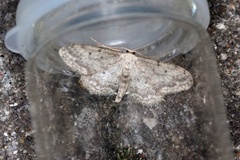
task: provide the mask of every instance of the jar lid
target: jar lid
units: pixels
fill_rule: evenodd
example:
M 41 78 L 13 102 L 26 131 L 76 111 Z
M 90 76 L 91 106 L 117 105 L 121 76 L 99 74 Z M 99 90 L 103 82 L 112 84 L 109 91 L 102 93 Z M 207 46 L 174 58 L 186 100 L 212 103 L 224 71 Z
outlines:
M 37 21 L 42 17 L 54 9 L 69 2 L 69 0 L 60 0 L 62 1 L 56 0 L 49 1 L 45 0 L 38 1 L 26 0 L 21 0 L 19 3 L 17 10 L 16 17 L 16 26 L 14 27 L 9 31 L 7 33 L 5 37 L 5 44 L 8 49 L 13 52 L 21 54 L 24 58 L 28 59 L 29 55 L 27 55 L 27 51 L 31 51 L 31 46 L 26 45 L 31 43 L 29 41 L 33 40 L 34 32 L 34 26 Z M 192 12 L 192 16 L 195 21 L 202 25 L 202 27 L 206 29 L 208 27 L 210 19 L 208 4 L 206 0 L 188 0 L 189 5 L 191 6 Z
M 29 38 L 30 40 L 33 35 L 33 29 L 35 24 L 41 17 L 49 12 L 54 9 L 69 2 L 69 0 L 50 0 L 52 1 L 44 0 L 39 1 L 25 0 L 21 0 L 18 5 L 17 11 L 16 14 L 16 26 L 12 28 L 12 29 L 8 31 L 5 37 L 5 44 L 7 48 L 11 51 L 16 53 L 20 53 L 25 59 L 26 57 L 24 50 L 25 48 L 24 42 L 21 42 L 22 39 L 28 40 Z

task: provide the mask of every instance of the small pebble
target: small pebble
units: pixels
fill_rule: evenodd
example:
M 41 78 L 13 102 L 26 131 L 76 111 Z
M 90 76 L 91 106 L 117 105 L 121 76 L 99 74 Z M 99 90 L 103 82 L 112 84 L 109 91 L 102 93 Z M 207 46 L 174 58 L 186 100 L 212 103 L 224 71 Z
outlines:
M 226 60 L 228 58 L 227 54 L 223 53 L 221 55 L 221 60 Z
M 217 29 L 222 30 L 226 30 L 226 25 L 225 27 L 224 23 L 218 23 L 216 26 Z

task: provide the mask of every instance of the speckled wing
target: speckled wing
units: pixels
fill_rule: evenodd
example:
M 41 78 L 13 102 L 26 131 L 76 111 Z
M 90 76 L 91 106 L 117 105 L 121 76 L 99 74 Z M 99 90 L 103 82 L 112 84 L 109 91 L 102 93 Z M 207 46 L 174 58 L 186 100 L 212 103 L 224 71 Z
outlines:
M 155 103 L 160 102 L 163 100 L 164 95 L 172 93 L 177 93 L 186 90 L 190 89 L 193 84 L 193 79 L 190 73 L 183 68 L 173 64 L 163 63 L 148 59 L 142 58 L 138 58 L 134 63 L 132 71 L 132 82 L 131 80 L 128 92 L 129 91 L 133 97 L 146 104 L 151 104 Z
M 80 82 L 91 94 L 100 95 L 115 95 L 119 85 L 122 68 L 120 63 L 118 62 L 117 64 L 111 65 L 103 71 L 97 73 L 90 76 L 82 76 L 80 80 Z
M 92 75 L 96 73 L 101 72 L 105 70 L 110 66 L 113 64 L 117 63 L 118 60 L 121 53 L 115 50 L 107 49 L 109 48 L 96 47 L 88 45 L 79 44 L 77 45 L 71 45 L 63 47 L 59 50 L 59 54 L 62 59 L 66 64 L 68 66 L 76 72 L 81 75 Z

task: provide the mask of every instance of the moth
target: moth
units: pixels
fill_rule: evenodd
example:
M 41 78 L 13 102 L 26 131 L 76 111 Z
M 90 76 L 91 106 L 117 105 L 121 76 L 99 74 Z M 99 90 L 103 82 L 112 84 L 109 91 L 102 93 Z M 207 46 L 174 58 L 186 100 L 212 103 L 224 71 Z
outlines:
M 126 94 L 141 103 L 147 105 L 159 103 L 163 100 L 165 95 L 179 92 L 190 89 L 193 84 L 193 79 L 190 73 L 182 67 L 168 63 L 164 63 L 141 56 L 137 56 L 134 51 L 128 50 L 124 51 L 104 46 L 95 46 L 80 44 L 76 44 L 63 47 L 58 51 L 60 56 L 67 66 L 71 68 L 75 72 L 81 75 L 79 81 L 91 94 L 98 95 L 112 95 L 116 94 L 115 102 L 119 103 Z

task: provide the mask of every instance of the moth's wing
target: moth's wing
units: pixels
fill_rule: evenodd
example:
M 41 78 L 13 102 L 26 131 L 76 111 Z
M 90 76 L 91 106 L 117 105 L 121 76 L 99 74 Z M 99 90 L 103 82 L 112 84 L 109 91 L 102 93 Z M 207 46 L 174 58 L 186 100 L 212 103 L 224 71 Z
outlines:
M 133 86 L 133 92 L 141 98 L 146 101 L 148 101 L 152 103 L 156 102 L 160 102 L 163 98 L 164 95 L 172 93 L 176 93 L 184 90 L 188 90 L 192 85 L 193 83 L 193 79 L 190 73 L 184 69 L 176 65 L 165 63 L 161 63 L 156 61 L 143 58 L 138 58 L 133 65 L 134 67 L 132 71 L 132 79 L 131 86 Z
M 132 77 L 131 80 L 128 90 L 129 93 L 128 93 L 131 97 L 144 104 L 149 105 L 154 104 L 163 100 L 163 97 L 164 95 L 157 92 L 153 85 L 150 84 L 147 79 L 149 78 L 147 77 L 143 77 L 141 71 L 135 68 L 133 68 L 131 76 Z
M 91 75 L 103 71 L 111 65 L 116 63 L 118 59 L 121 54 L 120 51 L 112 50 L 108 48 L 97 47 L 93 46 L 80 44 L 78 45 L 74 44 L 76 45 L 71 45 L 63 47 L 59 50 L 59 54 L 62 59 L 66 64 L 69 67 L 74 71 L 82 75 Z
M 176 93 L 181 91 L 190 89 L 193 84 L 193 80 L 192 76 L 188 71 L 181 67 L 176 65 L 167 63 L 163 63 L 152 60 L 141 58 L 139 58 L 137 62 L 136 60 L 136 65 L 141 72 L 141 76 L 145 78 L 149 84 L 153 85 L 157 92 L 159 92 L 167 94 L 172 93 Z
M 80 80 L 81 81 L 80 83 L 92 94 L 107 95 L 111 95 L 115 94 L 118 88 L 120 80 L 121 72 L 121 65 L 120 63 L 116 63 L 116 64 L 109 66 L 106 69 L 106 70 L 96 73 L 90 76 L 82 76 Z

